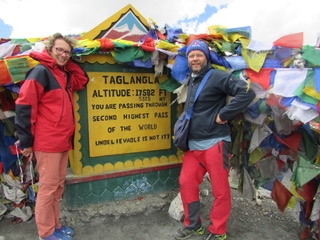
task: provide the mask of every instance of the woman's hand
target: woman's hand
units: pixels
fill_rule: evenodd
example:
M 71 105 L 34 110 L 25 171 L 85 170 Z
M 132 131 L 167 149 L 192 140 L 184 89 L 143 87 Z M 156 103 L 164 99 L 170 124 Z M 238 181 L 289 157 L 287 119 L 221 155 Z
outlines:
M 27 148 L 25 148 L 21 151 L 24 156 L 28 157 L 32 154 L 33 150 L 33 148 L 31 147 Z

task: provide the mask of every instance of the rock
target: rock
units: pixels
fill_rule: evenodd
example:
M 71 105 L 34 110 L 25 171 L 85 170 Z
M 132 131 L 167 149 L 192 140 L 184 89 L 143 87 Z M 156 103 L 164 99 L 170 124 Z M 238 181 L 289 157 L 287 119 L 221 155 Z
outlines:
M 201 195 L 206 196 L 210 195 L 209 194 L 209 190 L 207 189 L 202 189 L 201 191 Z
M 180 194 L 179 192 L 178 194 L 171 203 L 168 211 L 169 215 L 174 219 L 178 221 L 182 221 L 184 216 L 183 206 Z

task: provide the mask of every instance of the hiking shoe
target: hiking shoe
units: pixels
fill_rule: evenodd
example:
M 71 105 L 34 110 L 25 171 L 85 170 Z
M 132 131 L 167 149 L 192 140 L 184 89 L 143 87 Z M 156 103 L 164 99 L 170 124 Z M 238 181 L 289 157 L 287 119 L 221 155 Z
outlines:
M 210 232 L 207 236 L 202 239 L 203 240 L 225 240 L 227 239 L 227 235 L 225 234 L 220 235 L 211 233 Z
M 196 234 L 200 234 L 200 235 L 204 234 L 205 230 L 204 230 L 203 226 L 201 226 L 197 229 L 192 229 L 186 228 L 180 229 L 173 235 L 175 239 L 182 240 L 182 239 L 186 239 Z
M 67 235 L 62 232 L 58 230 L 55 230 L 50 236 L 43 238 L 39 237 L 39 240 L 72 240 L 72 237 Z
M 60 229 L 55 229 L 59 231 L 60 231 L 65 234 L 71 236 L 75 235 L 74 234 L 74 230 L 72 228 L 64 226 L 61 226 Z

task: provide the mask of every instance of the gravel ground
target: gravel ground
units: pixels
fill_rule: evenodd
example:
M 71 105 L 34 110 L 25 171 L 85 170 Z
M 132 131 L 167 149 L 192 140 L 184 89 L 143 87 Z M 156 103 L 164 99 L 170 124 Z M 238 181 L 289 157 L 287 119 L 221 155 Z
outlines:
M 171 202 L 178 195 L 178 190 L 163 194 L 153 194 L 137 199 L 120 201 L 88 206 L 75 209 L 67 209 L 62 206 L 62 222 L 74 228 L 76 233 L 73 239 L 78 240 L 86 240 L 90 239 L 101 240 L 121 240 L 125 239 L 138 240 L 173 240 L 172 234 L 179 228 L 183 226 L 181 222 L 175 220 L 167 213 Z M 302 228 L 295 219 L 294 215 L 291 211 L 287 210 L 283 213 L 278 210 L 275 204 L 268 196 L 261 199 L 258 205 L 256 201 L 249 201 L 242 196 L 236 189 L 232 189 L 232 210 L 228 225 L 228 240 L 298 240 Z M 0 240 L 25 240 L 38 239 L 35 225 L 34 218 L 27 222 L 16 224 L 12 224 L 10 219 L 3 218 L 0 222 Z M 201 193 L 202 215 L 204 226 L 209 224 L 208 216 L 213 199 L 208 181 L 204 181 L 201 187 Z M 189 239 L 202 239 L 202 236 L 194 236 Z

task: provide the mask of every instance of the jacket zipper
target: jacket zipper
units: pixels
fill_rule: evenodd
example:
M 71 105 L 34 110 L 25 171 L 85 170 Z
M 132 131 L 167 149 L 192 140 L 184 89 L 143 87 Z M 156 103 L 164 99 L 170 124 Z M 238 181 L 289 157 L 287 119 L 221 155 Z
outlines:
M 64 103 L 65 99 L 63 90 L 64 91 L 65 90 L 70 100 L 70 96 L 68 90 L 69 76 L 67 72 L 63 72 L 63 73 L 66 77 L 67 79 L 67 83 L 65 88 L 64 90 L 60 84 L 62 96 L 62 109 L 60 114 L 60 118 L 59 119 L 55 126 L 57 127 L 60 122 L 61 122 L 63 113 L 64 111 Z

